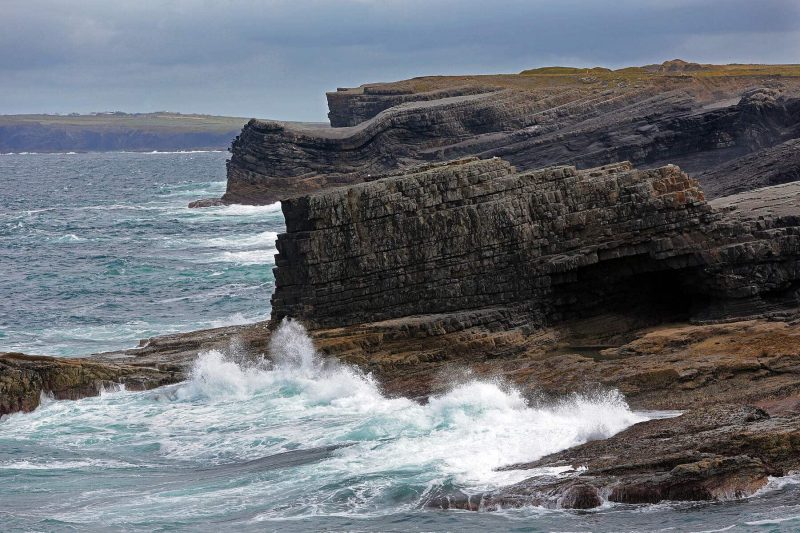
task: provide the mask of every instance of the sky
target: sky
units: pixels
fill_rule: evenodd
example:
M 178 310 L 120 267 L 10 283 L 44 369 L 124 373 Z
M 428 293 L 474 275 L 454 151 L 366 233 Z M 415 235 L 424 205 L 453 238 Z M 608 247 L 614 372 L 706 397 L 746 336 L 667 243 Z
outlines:
M 513 73 L 530 68 L 553 65 L 615 68 L 656 63 L 675 58 L 708 63 L 800 63 L 800 0 L 257 0 L 0 0 L 0 114 L 112 111 L 143 112 L 159 110 L 306 121 L 325 121 L 327 110 L 324 93 L 342 87 L 428 75 L 453 74 Z

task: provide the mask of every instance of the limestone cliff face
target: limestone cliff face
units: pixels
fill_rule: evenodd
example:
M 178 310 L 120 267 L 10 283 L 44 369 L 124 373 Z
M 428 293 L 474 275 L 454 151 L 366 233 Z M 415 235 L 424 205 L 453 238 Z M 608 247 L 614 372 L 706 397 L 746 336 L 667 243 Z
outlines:
M 725 317 L 766 313 L 797 302 L 800 213 L 790 207 L 757 220 L 770 201 L 758 196 L 748 200 L 746 211 L 733 204 L 708 205 L 697 183 L 675 166 L 636 171 L 627 163 L 580 171 L 568 166 L 521 173 L 503 159 L 487 160 L 465 160 L 419 168 L 364 183 L 289 199 L 282 203 L 288 231 L 277 239 L 276 288 L 272 301 L 273 321 L 289 315 L 317 326 L 332 327 L 418 315 L 491 308 L 514 309 L 513 315 L 523 311 L 531 325 L 550 323 L 617 309 L 707 320 Z
M 522 90 L 512 87 L 489 89 L 484 86 L 450 91 L 442 90 L 410 94 L 372 94 L 366 89 L 329 94 L 335 124 L 345 124 L 344 116 L 351 116 L 350 127 L 312 128 L 267 121 L 250 121 L 233 144 L 225 201 L 244 203 L 267 203 L 321 189 L 364 181 L 373 175 L 426 162 L 450 160 L 467 156 L 502 157 L 522 170 L 567 164 L 587 168 L 627 160 L 645 168 L 675 163 L 698 179 L 714 195 L 746 189 L 754 182 L 745 163 L 736 165 L 741 158 L 772 154 L 773 147 L 800 137 L 800 99 L 794 86 L 745 90 L 739 84 L 719 86 L 712 98 L 698 89 L 697 80 L 688 79 L 685 87 L 676 81 L 667 84 L 603 89 L 567 86 L 561 89 Z M 730 164 L 723 175 L 715 171 L 721 164 Z

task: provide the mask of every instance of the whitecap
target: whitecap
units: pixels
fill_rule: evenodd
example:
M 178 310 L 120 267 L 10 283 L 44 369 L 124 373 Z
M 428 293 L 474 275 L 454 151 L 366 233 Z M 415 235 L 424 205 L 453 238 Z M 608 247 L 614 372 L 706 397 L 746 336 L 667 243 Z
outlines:
M 368 475 L 378 472 L 423 470 L 436 477 L 453 477 L 457 482 L 474 490 L 486 490 L 537 475 L 554 475 L 565 469 L 498 471 L 504 465 L 529 461 L 593 439 L 605 438 L 648 418 L 631 410 L 617 390 L 590 395 L 573 395 L 554 405 L 531 406 L 516 389 L 498 382 L 474 380 L 454 387 L 450 392 L 432 397 L 426 406 L 404 398 L 386 398 L 371 377 L 354 368 L 320 358 L 310 338 L 298 322 L 284 322 L 273 335 L 270 347 L 273 364 L 262 362 L 250 366 L 238 364 L 218 351 L 203 352 L 193 367 L 190 381 L 178 390 L 177 397 L 186 400 L 202 398 L 215 402 L 246 401 L 266 394 L 302 420 L 317 420 L 328 428 L 321 435 L 310 428 L 298 428 L 306 445 L 328 444 L 331 440 L 357 441 L 359 445 L 340 450 L 327 463 L 326 469 L 349 475 Z M 350 422 L 348 428 L 331 425 L 334 420 Z M 292 398 L 293 405 L 285 405 L 281 397 Z
M 52 242 L 59 243 L 71 243 L 84 242 L 88 240 L 88 239 L 78 236 L 74 234 L 67 234 L 52 239 Z
M 225 206 L 204 208 L 201 212 L 215 215 L 224 216 L 247 216 L 279 212 L 281 211 L 281 202 L 276 202 L 268 205 L 253 205 L 233 204 Z
M 274 264 L 274 255 L 277 250 L 262 250 L 249 250 L 232 252 L 226 251 L 219 255 L 214 256 L 207 261 L 211 262 L 226 262 L 235 263 L 241 265 L 270 264 Z
M 771 518 L 759 520 L 751 521 L 744 522 L 745 525 L 752 526 L 775 525 L 790 521 L 800 521 L 800 515 L 795 515 L 797 516 L 792 516 L 780 518 Z
M 83 460 L 65 460 L 37 461 L 23 460 L 0 463 L 0 469 L 11 470 L 80 470 L 88 468 L 101 468 L 105 469 L 128 468 L 138 466 L 133 464 L 121 461 L 98 459 L 87 459 Z
M 198 246 L 229 249 L 231 248 L 246 249 L 274 249 L 278 234 L 277 232 L 270 231 L 267 231 L 255 234 L 240 234 L 221 237 L 214 237 L 207 239 L 197 239 L 182 241 L 194 247 Z

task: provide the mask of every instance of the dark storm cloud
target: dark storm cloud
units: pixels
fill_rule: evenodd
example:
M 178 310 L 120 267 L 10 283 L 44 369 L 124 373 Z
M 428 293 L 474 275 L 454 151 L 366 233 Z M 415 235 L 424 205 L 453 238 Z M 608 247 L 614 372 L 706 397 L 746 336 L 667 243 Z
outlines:
M 318 121 L 325 117 L 324 91 L 340 86 L 429 74 L 515 72 L 527 68 L 552 64 L 615 67 L 659 62 L 676 57 L 705 62 L 800 62 L 800 8 L 795 0 L 659 0 L 542 0 L 538 1 L 372 0 L 283 1 L 223 0 L 114 0 L 4 0 L 0 5 L 0 113 L 162 109 Z

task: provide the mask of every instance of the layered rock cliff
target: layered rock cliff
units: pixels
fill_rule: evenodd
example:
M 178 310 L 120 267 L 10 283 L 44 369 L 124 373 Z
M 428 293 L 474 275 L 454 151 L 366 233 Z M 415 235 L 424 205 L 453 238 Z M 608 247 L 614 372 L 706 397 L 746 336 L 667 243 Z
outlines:
M 718 71 L 706 67 L 691 70 L 595 69 L 554 75 L 547 68 L 518 75 L 422 78 L 389 84 L 369 85 L 328 94 L 331 124 L 338 127 L 323 129 L 252 119 L 233 144 L 225 201 L 243 203 L 267 203 L 316 190 L 364 181 L 373 175 L 426 162 L 443 161 L 467 156 L 502 157 L 523 170 L 566 164 L 587 168 L 627 160 L 644 169 L 674 162 L 699 180 L 714 197 L 758 186 L 747 157 L 773 158 L 779 145 L 800 137 L 800 69 L 777 71 Z M 772 183 L 795 175 L 788 171 L 761 180 Z M 725 173 L 716 170 L 725 163 Z
M 800 353 L 796 345 L 800 298 L 800 183 L 777 185 L 707 202 L 697 182 L 675 166 L 636 171 L 627 163 L 583 170 L 563 166 L 521 173 L 503 159 L 470 159 L 416 168 L 345 188 L 336 188 L 283 201 L 288 231 L 279 237 L 272 321 L 292 316 L 313 326 L 318 347 L 377 373 L 389 391 L 424 394 L 447 385 L 449 364 L 465 365 L 478 375 L 503 376 L 537 400 L 609 385 L 621 391 L 635 406 L 686 410 L 682 416 L 639 424 L 609 439 L 593 442 L 508 469 L 568 468 L 558 476 L 536 475 L 524 482 L 486 494 L 441 493 L 430 495 L 431 507 L 487 510 L 525 505 L 591 509 L 608 500 L 625 503 L 654 503 L 664 500 L 718 500 L 749 495 L 766 485 L 769 477 L 784 475 L 800 467 Z
M 800 236 L 795 210 L 766 209 L 762 196 L 750 197 L 747 209 L 734 209 L 736 202 L 709 206 L 696 182 L 674 165 L 650 170 L 635 170 L 625 163 L 581 171 L 565 166 L 521 173 L 503 159 L 464 160 L 417 169 L 365 183 L 286 200 L 282 203 L 288 230 L 277 239 L 276 289 L 272 299 L 273 321 L 289 315 L 326 328 L 406 316 L 491 308 L 512 308 L 525 311 L 531 324 L 545 324 L 617 309 L 698 320 L 766 313 L 796 304 Z M 767 210 L 768 218 L 751 218 Z

